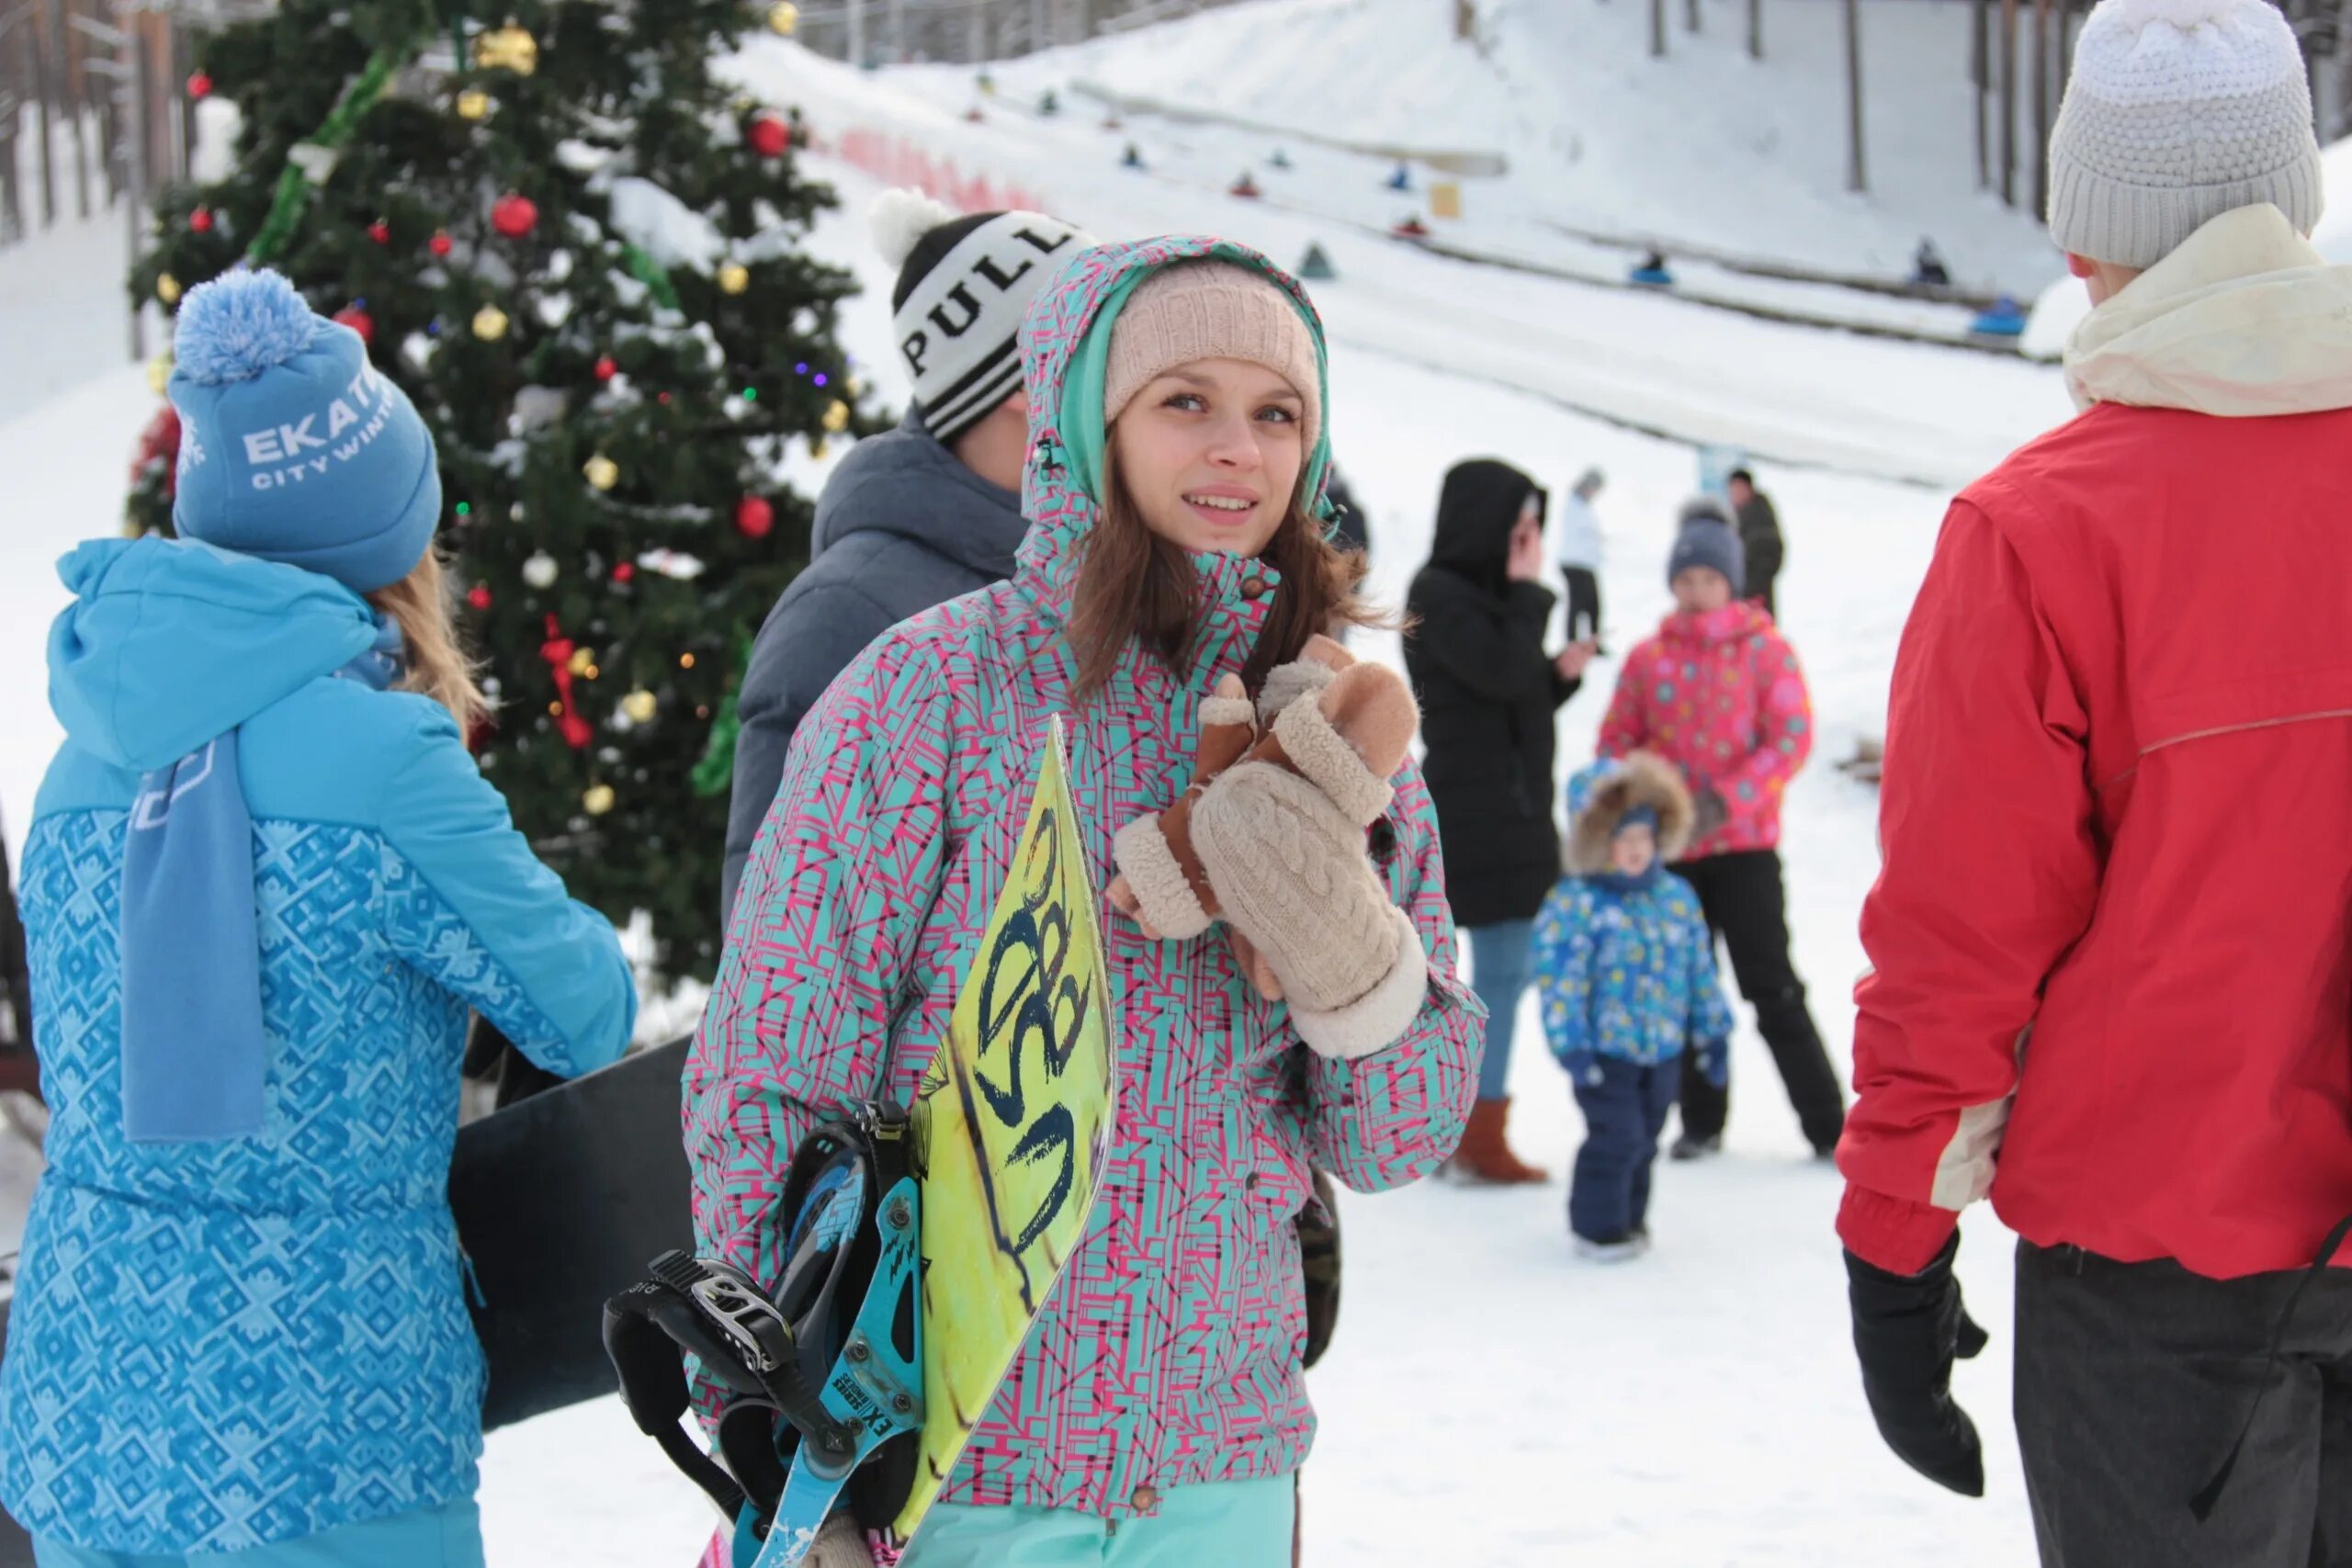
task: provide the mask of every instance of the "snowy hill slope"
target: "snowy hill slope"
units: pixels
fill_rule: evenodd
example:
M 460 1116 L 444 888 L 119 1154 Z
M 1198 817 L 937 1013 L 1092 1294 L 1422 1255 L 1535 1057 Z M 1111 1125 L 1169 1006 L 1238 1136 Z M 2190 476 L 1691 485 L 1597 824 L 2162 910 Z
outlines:
M 1473 183 L 1472 200 L 1577 228 L 1645 236 L 1830 270 L 1903 277 L 1920 236 L 1934 235 L 1961 281 L 2031 294 L 2059 265 L 2038 221 L 1976 191 L 1966 6 L 1876 0 L 1862 6 L 1870 195 L 1848 194 L 1842 35 L 1835 0 L 1765 0 L 1766 60 L 1745 55 L 1745 6 L 1734 0 L 1702 0 L 1702 32 L 1685 32 L 1679 5 L 1667 61 L 1648 59 L 1648 6 L 1624 0 L 1485 0 L 1480 49 L 1453 41 L 1451 0 L 1262 0 L 996 67 L 997 81 L 1023 102 L 1084 84 L 1209 113 L 1363 141 L 1495 150 L 1511 167 L 1501 181 Z

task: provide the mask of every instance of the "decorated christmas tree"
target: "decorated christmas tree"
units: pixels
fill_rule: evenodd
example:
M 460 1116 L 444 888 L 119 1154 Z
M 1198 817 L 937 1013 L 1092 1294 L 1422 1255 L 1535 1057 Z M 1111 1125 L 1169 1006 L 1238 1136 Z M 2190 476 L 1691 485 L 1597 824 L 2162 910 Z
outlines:
M 849 277 L 798 253 L 808 221 L 832 197 L 797 170 L 797 114 L 738 96 L 711 72 L 749 23 L 792 30 L 792 5 L 749 12 L 734 0 L 554 0 L 476 17 L 411 0 L 287 0 L 273 14 L 208 37 L 189 92 L 225 95 L 241 113 L 233 174 L 220 184 L 169 190 L 157 204 L 157 246 L 132 276 L 133 293 L 172 308 L 187 288 L 239 265 L 269 265 L 368 339 L 375 363 L 404 387 L 435 434 L 446 498 L 441 536 L 468 595 L 467 623 L 498 713 L 474 747 L 522 829 L 578 896 L 621 921 L 649 914 L 664 976 L 708 976 L 723 935 L 718 901 L 736 682 L 751 636 L 806 555 L 810 508 L 776 477 L 794 443 L 820 455 L 829 436 L 869 425 L 834 332 Z M 133 527 L 168 528 L 175 430 L 167 407 L 142 442 L 130 509 Z M 287 432 L 286 482 L 297 482 L 307 444 L 357 433 Z

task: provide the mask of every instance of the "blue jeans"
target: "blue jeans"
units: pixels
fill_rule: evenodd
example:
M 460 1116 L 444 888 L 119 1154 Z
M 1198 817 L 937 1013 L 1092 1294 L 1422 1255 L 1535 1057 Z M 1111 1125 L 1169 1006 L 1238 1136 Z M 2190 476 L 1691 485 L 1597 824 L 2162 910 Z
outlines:
M 1151 1516 L 1112 1521 L 1075 1510 L 1016 1506 L 990 1506 L 939 1505 L 930 1513 L 902 1562 L 902 1568 L 1291 1568 L 1296 1490 L 1295 1475 L 1171 1488 Z
M 1577 1082 L 1574 1092 L 1587 1121 L 1588 1135 L 1576 1158 L 1569 1194 L 1569 1224 L 1574 1234 L 1588 1240 L 1613 1243 L 1644 1227 L 1659 1135 L 1677 1097 L 1681 1067 L 1679 1059 L 1648 1066 L 1606 1057 L 1598 1060 L 1600 1083 Z
M 478 1506 L 470 1495 L 435 1507 L 345 1526 L 294 1540 L 221 1552 L 179 1553 L 122 1553 L 88 1550 L 45 1538 L 34 1540 L 37 1568 L 483 1568 L 484 1559 Z
M 1509 1070 L 1520 1003 L 1532 980 L 1532 919 L 1493 923 L 1466 929 L 1472 958 L 1471 988 L 1488 1010 L 1484 1051 L 1479 1070 L 1478 1097 L 1484 1100 L 1508 1097 Z

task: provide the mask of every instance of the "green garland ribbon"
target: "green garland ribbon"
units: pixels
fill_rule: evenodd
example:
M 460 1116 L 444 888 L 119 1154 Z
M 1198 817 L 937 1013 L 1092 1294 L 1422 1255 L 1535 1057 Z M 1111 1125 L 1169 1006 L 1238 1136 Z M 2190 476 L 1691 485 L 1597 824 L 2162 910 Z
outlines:
M 739 630 L 736 639 L 734 670 L 713 720 L 707 750 L 690 775 L 691 787 L 698 797 L 709 798 L 726 791 L 731 786 L 734 761 L 741 727 L 739 711 L 740 691 L 752 649 L 752 638 Z
M 681 302 L 667 271 L 647 253 L 633 243 L 625 243 L 623 247 L 624 261 L 630 276 L 647 287 L 656 303 L 668 310 L 682 310 Z
M 348 84 L 334 109 L 314 134 L 297 145 L 278 180 L 270 212 L 247 251 L 248 260 L 259 264 L 273 260 L 292 239 L 312 188 L 325 182 L 361 119 L 377 104 L 400 71 L 415 56 L 419 44 L 413 42 L 379 47 L 362 72 Z

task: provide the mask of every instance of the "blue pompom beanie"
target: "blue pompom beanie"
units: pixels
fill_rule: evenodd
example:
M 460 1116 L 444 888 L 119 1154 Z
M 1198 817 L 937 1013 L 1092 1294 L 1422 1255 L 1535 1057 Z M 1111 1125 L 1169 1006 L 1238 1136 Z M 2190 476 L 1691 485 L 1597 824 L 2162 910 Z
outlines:
M 1731 516 L 1719 502 L 1703 496 L 1685 505 L 1679 519 L 1678 535 L 1668 558 L 1667 575 L 1668 585 L 1684 571 L 1697 567 L 1715 570 L 1727 580 L 1736 597 L 1745 592 L 1745 552 L 1742 539 Z
M 233 272 L 189 291 L 179 310 L 169 396 L 183 421 L 174 523 L 180 535 L 222 548 L 282 562 L 326 575 L 364 594 L 405 578 L 428 550 L 440 514 L 441 491 L 432 437 L 403 391 L 372 365 L 356 331 L 314 314 L 283 275 L 266 269 Z

